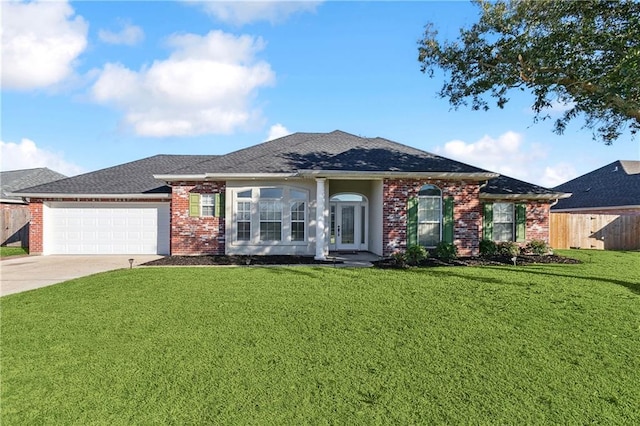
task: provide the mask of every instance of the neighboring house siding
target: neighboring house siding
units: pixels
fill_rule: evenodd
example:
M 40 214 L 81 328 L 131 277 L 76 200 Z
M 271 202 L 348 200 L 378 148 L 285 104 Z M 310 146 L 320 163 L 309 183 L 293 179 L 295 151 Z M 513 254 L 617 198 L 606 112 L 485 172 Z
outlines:
M 204 194 L 225 194 L 226 190 L 225 182 L 173 182 L 172 187 L 171 230 L 171 255 L 225 255 L 225 220 L 224 215 L 216 217 L 190 216 L 189 201 L 191 193 Z
M 407 248 L 407 203 L 409 198 L 416 197 L 423 185 L 430 184 L 437 186 L 442 192 L 442 198 L 453 197 L 453 240 L 458 249 L 459 254 L 463 256 L 477 255 L 479 246 L 481 223 L 481 207 L 479 199 L 480 184 L 475 182 L 411 179 L 385 179 L 383 183 L 383 197 L 384 201 L 383 218 L 383 243 L 384 255 L 388 256 L 397 250 L 403 250 Z

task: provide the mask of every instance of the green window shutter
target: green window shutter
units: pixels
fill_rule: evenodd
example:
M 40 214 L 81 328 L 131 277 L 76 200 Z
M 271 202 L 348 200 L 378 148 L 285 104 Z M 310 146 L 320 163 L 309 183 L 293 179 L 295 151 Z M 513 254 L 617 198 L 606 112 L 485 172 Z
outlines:
M 485 203 L 483 206 L 483 229 L 482 238 L 486 240 L 493 240 L 493 203 Z
M 414 197 L 408 199 L 407 214 L 407 247 L 414 246 L 418 244 L 418 199 Z
M 200 194 L 194 193 L 190 193 L 189 196 L 189 216 L 192 217 L 199 217 L 200 215 Z
M 516 242 L 524 242 L 526 239 L 526 204 L 516 204 L 515 207 L 516 234 Z
M 447 243 L 452 244 L 454 239 L 454 224 L 453 213 L 454 201 L 453 197 L 447 197 L 443 199 L 444 204 L 443 221 L 443 241 Z
M 216 199 L 214 200 L 215 206 L 215 217 L 225 218 L 225 194 L 221 193 L 217 193 L 214 198 Z

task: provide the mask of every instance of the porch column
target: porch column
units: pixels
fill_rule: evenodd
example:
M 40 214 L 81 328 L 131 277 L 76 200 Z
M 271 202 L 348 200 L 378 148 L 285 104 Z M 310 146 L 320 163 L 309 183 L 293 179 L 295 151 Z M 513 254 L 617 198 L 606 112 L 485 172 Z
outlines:
M 317 189 L 316 190 L 316 241 L 315 260 L 324 260 L 326 259 L 324 251 L 325 235 L 325 193 L 325 178 L 316 178 Z

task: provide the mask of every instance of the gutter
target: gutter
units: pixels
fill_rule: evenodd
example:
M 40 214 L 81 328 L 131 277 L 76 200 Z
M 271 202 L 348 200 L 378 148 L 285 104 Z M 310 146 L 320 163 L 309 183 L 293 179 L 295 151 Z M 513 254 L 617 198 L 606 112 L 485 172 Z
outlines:
M 171 199 L 171 194 L 163 193 L 150 194 L 146 193 L 132 194 L 83 194 L 61 193 L 11 193 L 12 196 L 19 196 L 25 198 L 41 198 L 45 199 L 56 198 L 68 199 L 72 198 L 79 199 Z
M 343 177 L 353 179 L 392 178 L 413 178 L 436 179 L 459 180 L 468 180 L 479 181 L 491 179 L 499 176 L 499 173 L 485 172 L 468 173 L 452 172 L 407 172 L 385 171 L 364 171 L 366 172 L 354 171 L 326 170 L 307 170 L 303 169 L 298 171 L 299 176 L 335 178 Z
M 204 181 L 227 180 L 251 180 L 275 178 L 286 178 L 297 177 L 298 173 L 205 173 L 201 174 L 182 175 L 162 174 L 154 174 L 153 178 L 167 182 L 184 181 Z

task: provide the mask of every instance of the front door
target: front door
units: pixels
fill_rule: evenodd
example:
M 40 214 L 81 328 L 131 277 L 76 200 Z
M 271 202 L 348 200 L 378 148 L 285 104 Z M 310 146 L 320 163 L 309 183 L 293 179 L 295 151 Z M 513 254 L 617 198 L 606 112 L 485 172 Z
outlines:
M 366 204 L 358 202 L 353 203 L 345 202 L 336 202 L 330 204 L 331 214 L 331 240 L 330 249 L 335 250 L 367 250 L 366 237 Z

